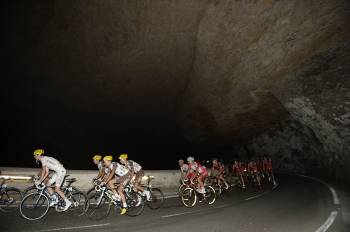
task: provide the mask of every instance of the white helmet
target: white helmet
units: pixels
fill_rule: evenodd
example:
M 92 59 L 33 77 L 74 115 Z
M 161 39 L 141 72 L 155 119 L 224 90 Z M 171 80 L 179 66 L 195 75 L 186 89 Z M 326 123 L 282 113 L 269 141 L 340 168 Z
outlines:
M 193 162 L 194 161 L 194 157 L 190 156 L 187 158 L 187 162 Z

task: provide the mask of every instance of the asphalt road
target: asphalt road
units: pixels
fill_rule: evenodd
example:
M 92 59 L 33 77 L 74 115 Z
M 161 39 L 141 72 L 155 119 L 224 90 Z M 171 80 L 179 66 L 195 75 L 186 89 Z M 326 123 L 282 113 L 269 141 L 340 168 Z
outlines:
M 142 215 L 134 218 L 118 215 L 112 212 L 108 218 L 100 221 L 92 221 L 83 216 L 77 216 L 70 213 L 57 213 L 52 210 L 43 220 L 32 222 L 21 218 L 18 213 L 5 214 L 0 212 L 0 231 L 43 231 L 82 231 L 86 232 L 95 231 L 159 231 L 174 232 L 187 231 L 206 232 L 233 231 L 254 232 L 258 231 L 285 232 L 293 231 L 304 232 L 316 231 L 326 222 L 332 211 L 336 210 L 331 193 L 327 187 L 315 181 L 300 177 L 284 175 L 279 177 L 279 186 L 273 190 L 267 188 L 262 191 L 248 191 L 244 192 L 234 191 L 220 199 L 212 206 L 201 203 L 193 208 L 184 208 L 178 198 L 169 198 L 162 209 L 154 210 L 146 208 Z M 342 222 L 341 217 L 337 217 L 328 231 L 350 231 Z

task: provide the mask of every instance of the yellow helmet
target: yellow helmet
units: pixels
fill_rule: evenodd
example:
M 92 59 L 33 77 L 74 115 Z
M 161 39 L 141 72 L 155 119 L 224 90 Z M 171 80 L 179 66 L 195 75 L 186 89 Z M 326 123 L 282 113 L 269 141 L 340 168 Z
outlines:
M 100 155 L 94 155 L 92 159 L 95 160 L 100 161 L 102 158 L 102 156 Z
M 113 160 L 113 156 L 106 156 L 102 159 L 105 161 L 112 161 Z
M 34 156 L 40 156 L 44 154 L 44 149 L 36 149 L 33 153 Z
M 128 154 L 121 154 L 119 157 L 119 159 L 128 159 Z

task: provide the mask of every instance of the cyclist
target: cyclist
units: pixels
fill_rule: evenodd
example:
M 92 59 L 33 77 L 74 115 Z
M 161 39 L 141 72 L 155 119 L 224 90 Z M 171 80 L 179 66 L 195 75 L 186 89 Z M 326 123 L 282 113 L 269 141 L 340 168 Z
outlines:
M 131 181 L 134 177 L 135 189 L 139 191 L 145 196 L 146 196 L 147 201 L 150 201 L 150 198 L 151 196 L 149 191 L 144 189 L 140 184 L 143 176 L 144 176 L 144 172 L 141 165 L 132 160 L 128 160 L 128 154 L 121 154 L 119 157 L 120 163 L 124 165 L 129 171 L 130 173 L 131 179 Z
M 103 178 L 105 175 L 106 174 L 104 165 L 102 161 L 102 156 L 100 155 L 94 155 L 92 159 L 93 159 L 93 163 L 98 167 L 99 172 L 97 176 L 97 177 L 94 178 L 94 180 L 98 180 L 103 179 Z
M 212 166 L 211 175 L 217 179 L 220 185 L 221 181 L 222 182 L 225 184 L 225 188 L 228 189 L 229 187 L 229 185 L 226 180 L 224 176 L 225 174 L 225 167 L 217 158 L 213 158 L 212 161 Z
M 44 150 L 42 149 L 36 149 L 33 154 L 36 161 L 40 161 L 42 166 L 42 169 L 40 178 L 38 182 L 38 183 L 42 183 L 47 177 L 49 174 L 50 170 L 54 172 L 52 176 L 48 181 L 46 185 L 49 193 L 51 195 L 54 200 L 50 202 L 50 206 L 52 206 L 56 204 L 58 200 L 55 195 L 53 195 L 54 191 L 61 196 L 61 198 L 65 201 L 65 205 L 63 209 L 61 210 L 65 211 L 70 207 L 72 203 L 67 198 L 63 192 L 60 188 L 64 180 L 66 174 L 66 170 L 61 163 L 54 158 L 52 157 L 47 156 L 43 156 L 44 154 Z M 50 186 L 52 185 L 55 184 L 55 189 L 53 190 Z
M 185 161 L 183 159 L 179 159 L 178 162 L 180 168 L 181 176 L 181 180 L 185 180 L 187 179 L 188 169 L 189 171 L 189 167 L 186 163 L 185 165 Z
M 232 170 L 234 174 L 238 176 L 242 185 L 242 188 L 245 188 L 244 174 L 243 175 L 244 169 L 244 165 L 236 160 L 235 160 L 233 165 L 232 166 Z
M 275 177 L 274 176 L 272 162 L 271 158 L 267 159 L 268 158 L 264 157 L 262 162 L 263 164 L 263 170 L 266 174 L 268 176 L 268 180 L 271 181 L 272 179 L 273 184 L 276 185 Z
M 255 161 L 250 161 L 248 164 L 248 171 L 252 178 L 254 176 L 256 179 L 258 186 L 261 187 L 260 173 L 259 172 L 257 164 Z
M 109 169 L 109 174 L 104 177 L 103 182 L 107 184 L 113 192 L 114 196 L 113 195 L 114 200 L 119 200 L 119 198 L 122 202 L 122 206 L 120 214 L 123 215 L 127 212 L 127 206 L 125 196 L 123 192 L 124 192 L 124 188 L 126 184 L 130 181 L 130 174 L 127 168 L 117 162 L 111 162 L 113 161 L 113 157 L 109 155 L 103 158 L 104 163 L 105 167 Z M 119 185 L 116 191 L 115 187 L 115 184 L 119 184 Z
M 208 174 L 207 170 L 200 162 L 194 161 L 194 157 L 191 156 L 187 158 L 187 160 L 189 168 L 188 177 L 191 179 L 193 179 L 197 177 L 198 183 L 198 190 L 196 190 L 200 193 L 205 194 L 204 182 L 206 177 L 208 176 Z

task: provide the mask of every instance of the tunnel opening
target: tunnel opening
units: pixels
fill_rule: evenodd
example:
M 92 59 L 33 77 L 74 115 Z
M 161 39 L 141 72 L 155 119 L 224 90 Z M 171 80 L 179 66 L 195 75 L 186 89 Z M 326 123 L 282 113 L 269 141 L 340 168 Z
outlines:
M 7 135 L 7 146 L 4 153 L 21 155 L 39 144 L 45 144 L 53 150 L 65 154 L 62 160 L 70 161 L 70 157 L 83 157 L 98 150 L 105 152 L 128 150 L 138 154 L 141 161 L 153 168 L 171 168 L 176 158 L 192 153 L 220 156 L 259 157 L 266 155 L 272 157 L 279 171 L 306 172 L 329 176 L 350 183 L 347 173 L 350 163 L 350 136 L 349 27 L 349 4 L 346 0 L 316 2 L 278 1 L 255 1 L 248 3 L 240 1 L 195 1 L 157 2 L 153 1 L 131 2 L 42 1 L 33 3 L 16 4 L 16 0 L 7 4 L 7 45 L 4 50 L 8 60 L 5 94 L 7 98 L 5 131 Z M 164 156 L 164 153 L 172 153 L 165 167 L 153 167 L 148 155 Z M 21 165 L 28 165 L 30 157 L 25 159 Z M 10 159 L 6 158 L 5 163 L 12 164 Z

